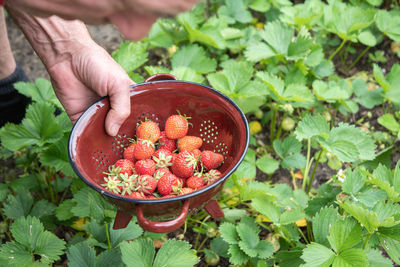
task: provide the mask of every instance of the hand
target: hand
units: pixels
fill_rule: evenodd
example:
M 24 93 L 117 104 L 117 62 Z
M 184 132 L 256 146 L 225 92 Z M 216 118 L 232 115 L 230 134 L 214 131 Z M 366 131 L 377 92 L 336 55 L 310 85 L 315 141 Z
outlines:
M 109 95 L 111 109 L 106 116 L 105 127 L 107 133 L 112 136 L 116 135 L 121 125 L 130 114 L 130 108 L 129 85 L 134 83 L 125 72 L 112 58 L 105 50 L 93 42 L 92 44 L 89 43 L 71 53 L 70 57 L 48 68 L 56 95 L 64 107 L 72 122 L 75 123 L 78 118 L 87 108 L 101 97 Z
M 78 19 L 89 24 L 101 24 L 110 22 L 116 25 L 125 37 L 132 40 L 140 39 L 146 35 L 156 19 L 161 16 L 174 16 L 180 13 L 191 9 L 199 0 L 105 0 L 17 0 L 9 1 L 8 6 L 12 6 L 33 15 L 41 17 L 48 17 L 52 15 L 56 15 L 66 19 Z

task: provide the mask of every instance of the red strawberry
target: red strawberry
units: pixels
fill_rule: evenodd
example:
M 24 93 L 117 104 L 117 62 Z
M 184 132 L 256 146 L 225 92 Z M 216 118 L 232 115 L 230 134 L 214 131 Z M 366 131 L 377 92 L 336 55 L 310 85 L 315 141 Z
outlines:
M 156 122 L 150 121 L 145 121 L 141 123 L 140 124 L 136 130 L 136 135 L 138 139 L 149 140 L 153 143 L 154 143 L 158 140 L 160 136 L 160 132 L 161 132 L 159 127 Z
M 202 145 L 203 144 L 203 140 L 199 137 L 195 136 L 185 136 L 177 140 L 177 146 L 179 150 L 179 152 L 186 151 L 191 152 L 195 149 L 199 149 Z
M 119 173 L 122 174 L 126 174 L 129 176 L 133 174 L 134 163 L 130 160 L 126 159 L 118 159 L 114 164 L 114 166 L 116 169 L 119 168 Z
M 145 195 L 143 193 L 139 192 L 132 192 L 129 196 L 130 198 L 139 199 L 146 199 Z
M 137 161 L 136 160 L 134 154 L 136 144 L 132 144 L 125 148 L 125 149 L 123 153 L 123 157 L 124 159 L 128 159 L 132 161 L 133 162 Z
M 147 195 L 146 198 L 149 199 L 157 199 L 159 198 L 151 194 L 149 195 Z
M 187 152 L 188 151 L 184 151 L 178 154 L 178 155 L 173 162 L 173 163 L 172 167 L 171 165 L 172 173 L 179 177 L 183 178 L 187 178 L 192 176 L 197 165 L 197 161 L 196 160 L 191 153 Z
M 195 191 L 194 189 L 188 187 L 184 187 L 182 188 L 178 191 L 178 195 L 183 195 L 191 193 Z
M 168 167 L 172 165 L 172 152 L 166 149 L 159 149 L 153 154 L 153 158 L 156 163 L 156 167 L 159 168 L 163 168 Z
M 163 176 L 167 174 L 170 174 L 171 173 L 169 169 L 167 168 L 159 168 L 161 169 L 156 169 L 155 173 L 153 175 L 154 178 L 158 180 Z
M 219 180 L 222 176 L 221 172 L 217 170 L 211 170 L 205 174 L 204 175 L 204 180 L 206 185 L 209 185 Z
M 156 166 L 155 162 L 151 159 L 142 159 L 144 160 L 140 160 L 135 163 L 135 169 L 137 173 L 137 174 L 142 175 L 146 174 L 149 175 L 153 175 L 155 171 L 156 167 Z
M 129 196 L 135 189 L 138 176 L 139 175 L 133 174 L 129 176 L 126 174 L 120 174 L 119 178 L 121 181 L 121 191 L 122 189 L 121 195 L 127 195 Z
M 184 137 L 187 134 L 188 130 L 188 123 L 187 119 L 190 117 L 186 117 L 181 115 L 173 115 L 169 117 L 168 117 L 165 123 L 165 128 L 166 136 L 170 139 L 176 139 Z
M 136 159 L 138 160 L 150 158 L 153 154 L 155 150 L 154 145 L 151 141 L 147 140 L 139 139 L 135 147 L 135 149 L 134 154 Z
M 206 150 L 202 152 L 201 157 L 201 162 L 205 168 L 209 170 L 218 168 L 220 166 L 224 159 L 222 154 L 216 153 L 212 151 Z
M 200 170 L 201 168 L 201 160 L 200 162 L 201 155 L 201 151 L 199 149 L 195 149 L 191 152 L 193 155 L 193 156 L 197 161 L 196 169 Z
M 156 189 L 158 181 L 152 176 L 150 175 L 140 175 L 138 179 L 137 180 L 137 191 L 140 192 L 148 194 L 151 194 Z
M 177 177 L 173 174 L 168 174 L 166 175 L 165 175 L 159 179 L 157 187 L 159 193 L 164 196 L 168 195 L 173 192 L 174 188 L 179 186 L 179 181 Z
M 102 184 L 101 185 L 111 192 L 115 193 L 116 194 L 121 193 L 121 187 L 122 189 L 121 182 L 118 178 L 119 177 L 113 176 L 106 176 L 108 177 L 104 177 L 104 183 Z
M 166 149 L 172 152 L 173 151 L 177 149 L 176 144 L 176 140 L 170 139 L 167 137 L 165 131 L 162 131 L 159 140 L 159 145 L 160 143 L 159 149 Z
M 194 190 L 199 189 L 205 186 L 205 183 L 203 179 L 203 175 L 201 174 L 195 174 L 195 175 L 187 179 L 186 183 L 187 187 L 194 189 Z

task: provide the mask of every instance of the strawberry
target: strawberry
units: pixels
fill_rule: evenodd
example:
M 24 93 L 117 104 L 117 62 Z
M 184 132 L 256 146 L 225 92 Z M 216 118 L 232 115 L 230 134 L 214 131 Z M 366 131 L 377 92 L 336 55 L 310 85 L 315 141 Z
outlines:
M 137 161 L 136 160 L 134 156 L 134 153 L 136 144 L 132 144 L 125 148 L 125 149 L 123 153 L 123 158 L 126 159 L 131 160 L 133 162 Z
M 184 187 L 182 188 L 178 191 L 178 195 L 183 195 L 191 193 L 195 191 L 194 189 L 188 187 Z
M 177 149 L 176 146 L 176 140 L 170 139 L 167 137 L 165 131 L 162 131 L 159 140 L 159 145 L 160 143 L 159 149 L 165 149 L 171 151 L 171 152 Z
M 154 144 L 150 141 L 148 140 L 138 139 L 138 141 L 135 147 L 134 155 L 137 160 L 145 159 L 150 158 L 153 154 L 155 150 Z
M 158 181 L 152 176 L 150 175 L 140 175 L 137 181 L 136 185 L 137 185 L 136 189 L 139 193 L 140 192 L 147 194 L 151 194 L 156 189 Z
M 154 178 L 158 180 L 163 176 L 167 174 L 170 174 L 171 173 L 169 169 L 167 168 L 159 168 L 161 169 L 156 169 L 155 173 L 153 175 Z
M 168 167 L 172 165 L 172 152 L 166 149 L 158 149 L 153 155 L 152 157 L 156 164 L 156 168 L 163 168 Z
M 205 168 L 209 170 L 218 168 L 220 166 L 224 159 L 222 154 L 216 153 L 212 151 L 208 150 L 206 150 L 202 152 L 201 157 L 201 162 Z
M 116 194 L 121 192 L 121 181 L 117 178 L 119 177 L 113 176 L 106 176 L 108 177 L 104 177 L 104 182 L 106 182 L 100 185 L 106 188 L 105 189 L 109 190 L 111 192 L 116 193 Z
M 173 162 L 173 164 L 171 167 L 172 173 L 179 177 L 183 178 L 187 178 L 193 176 L 194 170 L 195 169 L 197 165 L 197 161 L 196 160 L 191 153 L 187 152 L 188 151 L 184 151 L 179 153 L 176 157 Z
M 190 152 L 194 155 L 193 156 L 197 161 L 196 169 L 200 170 L 201 168 L 201 160 L 200 162 L 201 155 L 201 151 L 199 149 L 195 149 Z
M 188 130 L 188 123 L 187 119 L 190 117 L 186 117 L 181 115 L 173 115 L 169 117 L 168 117 L 165 123 L 165 130 L 166 136 L 170 139 L 176 139 L 184 137 L 187 134 Z
M 129 196 L 130 198 L 141 199 L 146 199 L 145 195 L 143 193 L 139 192 L 132 192 Z
M 134 163 L 131 160 L 127 159 L 118 159 L 114 164 L 114 166 L 117 170 L 119 167 L 119 173 L 122 174 L 126 174 L 129 176 L 133 174 Z
M 186 151 L 191 152 L 195 149 L 199 149 L 202 145 L 203 144 L 203 140 L 199 137 L 195 136 L 185 136 L 183 137 L 178 139 L 177 144 L 177 145 L 179 152 Z
M 120 186 L 121 184 L 121 195 L 127 195 L 129 196 L 134 190 L 135 192 L 136 183 L 138 175 L 134 174 L 130 175 L 130 176 L 126 174 L 120 174 L 119 178 L 121 181 Z
M 173 192 L 174 188 L 179 186 L 179 181 L 177 177 L 173 174 L 168 174 L 166 175 L 165 175 L 159 179 L 157 187 L 159 193 L 164 196 L 168 195 Z
M 135 163 L 135 169 L 137 173 L 137 174 L 142 175 L 146 174 L 149 175 L 153 175 L 155 171 L 156 167 L 156 163 L 151 159 L 142 159 L 144 160 L 140 160 Z
M 159 126 L 154 122 L 149 120 L 141 123 L 139 125 L 136 130 L 136 135 L 138 139 L 149 140 L 153 143 L 154 143 L 159 140 L 160 135 L 160 131 L 161 133 Z
M 187 187 L 194 189 L 194 190 L 199 189 L 205 186 L 205 183 L 203 179 L 203 175 L 199 173 L 197 174 L 196 174 L 187 179 L 186 183 Z
M 222 176 L 221 172 L 213 169 L 214 170 L 211 170 L 205 174 L 204 175 L 204 180 L 206 185 L 209 185 L 219 180 Z

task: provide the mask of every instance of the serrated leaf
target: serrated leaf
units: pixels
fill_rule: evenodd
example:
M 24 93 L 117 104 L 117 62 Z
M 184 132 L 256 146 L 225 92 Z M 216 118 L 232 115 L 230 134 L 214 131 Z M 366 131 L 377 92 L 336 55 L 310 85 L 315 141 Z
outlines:
M 376 24 L 378 28 L 378 29 L 395 41 L 400 42 L 400 14 L 398 11 L 392 10 L 394 11 L 379 10 L 377 11 Z
M 343 183 L 342 188 L 343 192 L 344 192 L 351 195 L 356 195 L 361 189 L 364 185 L 365 183 L 366 177 L 358 168 L 353 171 L 352 172 L 349 168 L 346 172 L 346 177 Z
M 239 223 L 236 227 L 236 230 L 241 240 L 240 240 L 238 244 L 241 250 L 251 257 L 256 257 L 257 255 L 257 250 L 255 250 L 260 240 L 258 234 L 254 229 L 243 223 Z
M 60 102 L 56 96 L 52 87 L 51 83 L 47 79 L 41 78 L 36 78 L 35 83 L 29 82 L 18 82 L 13 84 L 14 88 L 20 93 L 28 97 L 32 98 L 33 101 L 40 103 L 49 103 L 54 105 L 63 111 L 63 108 Z
M 255 249 L 257 251 L 258 257 L 262 259 L 266 259 L 273 255 L 274 247 L 272 243 L 266 240 L 260 240 L 260 241 Z
M 377 44 L 377 40 L 375 36 L 373 35 L 371 31 L 367 30 L 366 31 L 362 31 L 358 36 L 358 40 L 363 44 L 371 47 L 375 46 Z
M 281 163 L 282 167 L 286 169 L 299 169 L 303 168 L 306 164 L 306 159 L 304 155 L 300 154 L 292 154 L 294 155 L 290 155 L 284 158 Z
M 232 24 L 236 22 L 245 23 L 249 23 L 252 19 L 253 18 L 251 13 L 247 10 L 246 5 L 244 4 L 242 0 L 232 0 L 228 1 L 225 1 L 225 5 L 221 6 L 218 10 L 218 14 L 221 16 L 226 17 L 229 24 Z
M 120 246 L 122 257 L 123 262 L 128 266 L 134 266 L 153 267 L 153 263 L 155 252 L 155 248 L 152 239 L 139 238 L 132 242 L 123 242 Z
M 367 209 L 364 208 L 359 205 L 351 203 L 341 202 L 339 202 L 339 204 L 345 211 L 356 219 L 361 225 L 367 229 L 367 231 L 371 233 L 376 230 L 376 229 L 379 225 L 378 217 L 376 213 Z
M 202 74 L 209 73 L 215 71 L 217 63 L 215 59 L 207 57 L 204 48 L 196 44 L 185 46 L 181 48 L 172 56 L 171 63 L 173 69 L 180 67 L 188 67 L 194 70 L 199 73 L 204 73 Z
M 364 191 L 357 196 L 357 199 L 362 203 L 369 208 L 371 208 L 375 206 L 378 201 L 387 199 L 387 195 L 385 191 L 378 189 L 374 188 L 370 188 L 370 189 Z
M 281 214 L 279 209 L 273 203 L 270 199 L 264 196 L 265 197 L 261 196 L 252 199 L 251 206 L 257 210 L 259 212 L 270 219 L 270 220 L 276 224 L 280 224 L 280 216 Z
M 282 158 L 286 157 L 288 155 L 292 154 L 297 154 L 301 152 L 302 146 L 301 142 L 299 142 L 294 136 L 290 136 L 281 141 L 277 139 L 273 141 L 273 147 L 276 153 Z
M 0 263 L 7 262 L 2 266 L 29 266 L 26 264 L 32 264 L 33 260 L 32 255 L 23 245 L 16 242 L 8 242 L 0 246 Z
M 330 227 L 337 221 L 341 219 L 337 209 L 331 206 L 327 207 L 324 207 L 316 214 L 312 220 L 313 230 L 314 237 L 316 242 L 325 246 L 329 246 L 329 243 L 327 238 L 328 236 Z
M 72 199 L 66 199 L 68 200 L 64 200 L 56 209 L 56 216 L 60 221 L 71 219 L 74 215 L 71 210 L 76 204 Z
M 122 242 L 126 240 L 132 240 L 137 238 L 143 234 L 143 229 L 137 224 L 132 221 L 128 224 L 128 226 L 122 229 L 114 230 L 111 225 L 110 223 L 109 226 L 109 232 L 111 245 L 113 248 L 116 247 Z
M 245 184 L 241 187 L 239 189 L 240 195 L 243 201 L 244 200 L 250 200 L 259 197 L 263 197 L 267 198 L 271 200 L 275 198 L 275 195 L 270 187 L 264 183 L 263 183 L 256 181 L 250 181 Z
M 383 256 L 382 254 L 379 250 L 373 249 L 371 249 L 366 252 L 367 258 L 368 256 L 369 263 L 368 267 L 380 266 L 381 267 L 393 267 L 393 264 L 391 260 Z
M 332 102 L 341 100 L 345 100 L 349 99 L 351 95 L 349 91 L 351 90 L 347 89 L 346 91 L 346 88 L 341 86 L 341 84 L 332 82 L 328 83 L 324 82 L 320 80 L 315 80 L 312 85 L 314 93 L 318 100 L 324 100 L 322 101 Z
M 400 242 L 385 236 L 379 235 L 379 241 L 381 245 L 385 250 L 390 257 L 396 264 L 400 264 Z
M 229 258 L 228 250 L 229 248 L 229 244 L 222 239 L 223 238 L 219 236 L 211 240 L 210 245 L 210 249 L 217 254 L 222 257 Z
M 306 263 L 302 266 L 312 267 L 314 266 L 317 267 L 328 267 L 333 261 L 335 257 L 335 255 L 333 251 L 324 246 L 317 243 L 312 243 L 305 246 L 307 247 L 303 249 L 303 253 L 301 257 Z
M 28 215 L 31 209 L 33 204 L 33 200 L 32 195 L 28 192 L 23 191 L 19 194 L 15 196 L 10 194 L 7 198 L 5 202 L 4 204 L 3 202 L 3 211 L 5 215 L 9 218 L 13 219 L 17 219 L 24 216 Z
M 279 162 L 273 158 L 266 155 L 264 155 L 264 156 L 258 159 L 257 158 L 256 165 L 261 171 L 265 173 L 270 174 L 274 173 L 279 167 Z
M 202 83 L 204 79 L 203 76 L 197 73 L 196 72 L 196 71 L 188 67 L 183 66 L 179 67 L 178 67 L 169 72 L 180 80 L 187 81 L 191 82 Z
M 373 64 L 373 75 L 376 81 L 382 88 L 385 93 L 390 90 L 391 86 L 389 82 L 386 80 L 381 68 L 376 64 Z
M 118 49 L 113 52 L 112 56 L 115 61 L 120 64 L 123 69 L 128 73 L 138 68 L 142 65 L 147 62 L 148 58 L 148 54 L 146 45 L 142 43 L 138 42 L 124 41 L 126 42 L 121 43 Z
M 194 266 L 200 261 L 196 254 L 195 250 L 191 249 L 191 244 L 183 241 L 177 240 L 169 239 L 160 249 L 157 254 L 152 267 L 179 267 Z M 179 253 L 176 252 L 179 251 Z
M 353 247 L 357 245 L 361 240 L 362 233 L 362 229 L 356 221 L 349 218 L 342 220 L 338 220 L 333 223 L 329 230 L 329 235 L 327 238 L 332 248 L 339 254 L 345 250 Z
M 317 116 L 312 116 L 308 114 L 299 122 L 295 130 L 295 134 L 296 138 L 300 141 L 302 140 L 311 138 L 315 136 L 327 136 L 329 133 L 329 125 L 325 118 L 319 115 Z
M 230 256 L 229 260 L 232 264 L 239 265 L 244 264 L 249 258 L 239 247 L 239 246 L 235 244 L 230 246 L 228 251 L 231 256 Z
M 96 260 L 96 267 L 103 267 L 116 266 L 120 266 L 122 265 L 122 261 L 120 249 L 119 248 L 115 248 L 115 249 L 103 251 L 103 252 L 99 254 Z
M 275 54 L 274 50 L 268 45 L 263 42 L 252 42 L 247 46 L 245 51 L 244 54 L 247 60 L 254 62 L 257 62 L 262 60 L 263 59 L 267 59 L 274 56 Z
M 28 249 L 32 251 L 35 250 L 36 243 L 38 238 L 40 234 L 44 232 L 44 228 L 42 224 L 39 219 L 35 217 L 28 216 L 26 217 L 20 217 L 12 224 L 11 228 L 11 232 L 16 242 L 17 242 L 23 245 Z
M 71 166 L 68 155 L 68 144 L 69 134 L 65 134 L 62 138 L 48 147 L 48 149 L 42 152 L 40 157 L 40 161 L 43 165 L 48 166 L 54 167 L 56 171 L 62 171 L 65 175 L 74 177 L 75 173 Z
M 288 51 L 287 56 L 288 54 L 288 59 L 296 60 L 299 59 L 304 58 L 308 53 L 313 41 L 310 36 L 309 32 L 304 28 L 301 28 L 295 40 L 289 44 Z
M 146 71 L 149 76 L 151 76 L 155 74 L 162 73 L 170 73 L 170 70 L 168 68 L 161 66 L 145 66 L 143 67 L 145 71 Z
M 271 47 L 276 54 L 281 54 L 286 55 L 291 41 L 294 35 L 294 29 L 278 20 L 272 22 L 268 22 L 265 26 L 265 30 L 260 31 L 260 35 L 265 42 Z
M 335 259 L 332 266 L 334 267 L 349 266 L 354 266 L 367 267 L 369 262 L 368 261 L 367 256 L 365 250 L 364 250 L 357 248 L 351 248 L 353 249 L 348 249 L 340 253 Z
M 295 223 L 301 219 L 305 217 L 305 215 L 302 209 L 296 208 L 298 209 L 293 209 L 284 211 L 281 215 L 280 218 L 280 222 L 283 226 L 284 225 Z
M 60 239 L 55 235 L 52 233 L 48 231 L 43 231 L 38 237 L 36 244 L 35 250 L 35 254 L 41 256 L 41 260 L 40 261 L 44 263 L 49 264 L 60 259 L 60 255 L 64 254 L 65 245 L 65 241 L 61 239 Z
M 378 118 L 378 123 L 386 128 L 391 131 L 395 133 L 399 132 L 400 130 L 400 125 L 397 121 L 392 114 L 388 113 L 389 114 L 385 114 Z
M 44 216 L 53 215 L 56 208 L 56 206 L 48 201 L 44 199 L 38 201 L 34 204 L 30 213 L 31 216 L 36 216 L 34 217 L 40 218 Z
M 91 267 L 95 267 L 96 265 L 96 254 L 95 249 L 85 242 L 82 242 L 68 247 L 67 254 L 68 262 L 68 266 L 71 267 L 80 267 L 84 266 Z
M 225 241 L 230 244 L 238 244 L 239 239 L 240 239 L 236 230 L 236 228 L 234 224 L 225 222 L 226 223 L 221 224 L 219 228 L 219 230 L 224 241 Z
M 9 193 L 7 184 L 1 183 L 0 186 L 0 201 L 3 202 L 3 201 L 6 197 L 8 194 Z
M 368 90 L 367 83 L 363 80 L 360 77 L 352 81 L 352 86 L 354 90 L 355 95 L 358 97 L 354 99 L 354 100 L 361 105 L 369 109 L 371 109 L 378 105 L 380 105 L 383 101 L 382 92 L 383 92 L 382 88 L 377 88 L 373 90 Z
M 305 262 L 300 258 L 302 254 L 302 250 L 294 248 L 288 251 L 280 250 L 275 254 L 275 258 L 279 260 L 279 266 L 282 267 L 297 267 L 301 265 L 301 264 Z
M 63 135 L 63 131 L 55 120 L 54 112 L 55 108 L 49 104 L 45 103 L 34 103 L 29 105 L 26 112 L 26 116 L 22 121 L 20 125 L 11 124 L 9 123 L 0 129 L 0 136 L 3 146 L 10 150 L 14 151 L 30 145 L 41 147 L 48 143 L 53 143 L 60 139 Z

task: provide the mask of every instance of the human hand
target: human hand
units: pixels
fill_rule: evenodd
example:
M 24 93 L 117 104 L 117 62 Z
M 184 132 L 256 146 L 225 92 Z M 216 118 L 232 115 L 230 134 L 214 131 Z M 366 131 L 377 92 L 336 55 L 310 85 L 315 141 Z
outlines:
M 111 108 L 106 117 L 105 122 L 105 129 L 107 133 L 112 136 L 116 135 L 121 125 L 130 114 L 130 108 L 129 85 L 134 83 L 125 72 L 112 58 L 105 50 L 93 42 L 92 44 L 86 44 L 70 54 L 70 57 L 51 66 L 48 70 L 51 77 L 54 90 L 72 122 L 74 123 L 87 108 L 101 97 L 105 96 L 109 96 Z
M 89 24 L 101 24 L 110 22 L 116 25 L 125 37 L 132 40 L 140 39 L 146 35 L 154 22 L 158 17 L 173 16 L 190 9 L 201 0 L 154 0 L 150 1 L 146 0 L 56 0 L 10 0 L 7 5 L 14 7 L 33 15 L 41 17 L 48 17 L 52 15 L 56 15 L 66 19 L 78 19 Z

